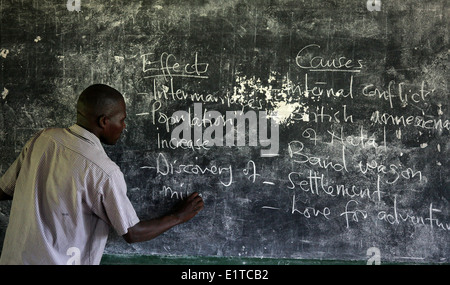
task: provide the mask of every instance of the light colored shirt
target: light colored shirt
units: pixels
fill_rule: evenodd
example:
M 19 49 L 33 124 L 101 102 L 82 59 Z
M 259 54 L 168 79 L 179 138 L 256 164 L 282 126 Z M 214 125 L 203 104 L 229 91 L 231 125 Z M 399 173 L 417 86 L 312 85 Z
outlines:
M 0 180 L 0 188 L 7 194 L 13 196 L 11 211 L 0 260 L 0 264 L 99 264 L 104 250 L 110 228 L 111 226 L 121 236 L 139 221 L 135 211 L 126 194 L 126 185 L 123 174 L 118 166 L 106 154 L 99 139 L 92 133 L 77 125 L 65 129 L 57 128 L 46 129 L 40 132 L 27 142 L 19 156 Z

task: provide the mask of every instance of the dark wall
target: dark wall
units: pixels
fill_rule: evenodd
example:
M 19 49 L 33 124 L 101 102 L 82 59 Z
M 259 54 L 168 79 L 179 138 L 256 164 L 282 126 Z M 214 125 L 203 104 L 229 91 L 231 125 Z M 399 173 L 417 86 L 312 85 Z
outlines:
M 369 11 L 365 1 L 215 1 L 81 1 L 77 8 L 77 1 L 63 1 L 10 1 L 1 3 L 0 174 L 13 162 L 26 140 L 39 129 L 47 127 L 67 127 L 75 122 L 75 101 L 83 89 L 93 83 L 107 83 L 123 93 L 127 103 L 127 129 L 117 146 L 104 148 L 123 171 L 128 185 L 128 194 L 140 217 L 146 219 L 163 214 L 180 199 L 194 191 L 202 194 L 206 208 L 190 222 L 175 228 L 152 241 L 130 245 L 112 233 L 105 252 L 122 254 L 288 258 L 346 260 L 377 258 L 371 248 L 378 248 L 382 261 L 449 262 L 449 123 L 448 96 L 449 7 L 447 1 L 381 1 L 381 11 Z M 248 115 L 247 126 L 236 135 L 245 139 L 243 146 L 226 142 L 227 126 L 219 120 L 232 115 L 229 110 Z M 189 143 L 205 137 L 205 130 L 215 130 L 216 145 L 199 147 L 168 146 L 173 130 L 184 128 L 183 138 Z M 0 203 L 0 230 L 3 237 L 9 213 L 9 202 Z M 214 110 L 216 120 L 210 120 L 206 112 Z M 184 123 L 177 114 L 191 116 Z M 263 155 L 270 147 L 274 147 L 272 155 Z

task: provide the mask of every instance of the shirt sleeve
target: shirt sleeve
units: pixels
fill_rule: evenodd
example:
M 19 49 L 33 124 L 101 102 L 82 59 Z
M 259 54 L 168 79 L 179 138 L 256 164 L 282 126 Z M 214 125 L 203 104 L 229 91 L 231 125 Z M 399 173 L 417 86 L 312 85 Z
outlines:
M 139 222 L 139 218 L 138 218 L 134 208 L 126 194 L 127 187 L 121 170 L 117 170 L 104 182 L 99 192 L 99 196 L 93 210 L 99 217 L 107 223 L 110 224 L 119 235 L 123 235 L 127 233 L 129 228 L 133 226 Z
M 17 178 L 20 172 L 24 159 L 26 156 L 30 145 L 33 140 L 34 139 L 30 139 L 25 145 L 22 150 L 20 154 L 13 163 L 7 170 L 4 174 L 0 179 L 0 187 L 3 191 L 4 192 L 10 196 L 13 196 L 15 188 Z

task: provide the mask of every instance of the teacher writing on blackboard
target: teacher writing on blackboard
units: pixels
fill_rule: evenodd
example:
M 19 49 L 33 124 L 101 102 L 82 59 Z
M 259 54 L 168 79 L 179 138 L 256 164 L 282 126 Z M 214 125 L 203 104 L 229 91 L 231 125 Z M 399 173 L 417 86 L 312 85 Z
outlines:
M 138 217 L 126 194 L 126 186 L 123 174 L 118 166 L 110 160 L 101 144 L 115 145 L 125 128 L 126 108 L 124 99 L 120 92 L 111 87 L 101 84 L 95 84 L 85 89 L 79 97 L 77 104 L 77 123 L 68 128 L 49 128 L 38 133 L 26 143 L 19 156 L 0 179 L 0 200 L 12 200 L 11 211 L 0 260 L 0 264 L 99 264 L 104 250 L 110 228 L 111 227 L 129 243 L 151 240 L 173 227 L 192 219 L 204 206 L 202 198 L 197 193 L 193 193 L 169 214 L 157 219 L 141 221 Z

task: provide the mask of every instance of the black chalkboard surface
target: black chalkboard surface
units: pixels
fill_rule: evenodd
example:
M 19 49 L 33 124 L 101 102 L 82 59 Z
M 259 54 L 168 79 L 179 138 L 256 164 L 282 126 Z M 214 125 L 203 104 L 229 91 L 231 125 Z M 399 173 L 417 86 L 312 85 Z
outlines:
M 335 260 L 363 260 L 369 263 L 390 262 L 448 263 L 450 257 L 449 174 L 449 38 L 448 1 L 386 1 L 382 0 L 358 1 L 243 0 L 149 1 L 27 1 L 7 0 L 1 2 L 0 174 L 4 173 L 28 138 L 43 127 L 68 127 L 75 122 L 75 102 L 80 92 L 92 83 L 107 83 L 123 93 L 127 104 L 127 130 L 117 145 L 105 148 L 112 159 L 121 167 L 128 185 L 128 194 L 141 219 L 159 216 L 190 193 L 197 191 L 204 197 L 205 209 L 191 221 L 173 229 L 152 241 L 129 245 L 116 235 L 111 233 L 105 254 Z M 1 202 L 0 231 L 3 237 L 9 214 L 9 203 Z

